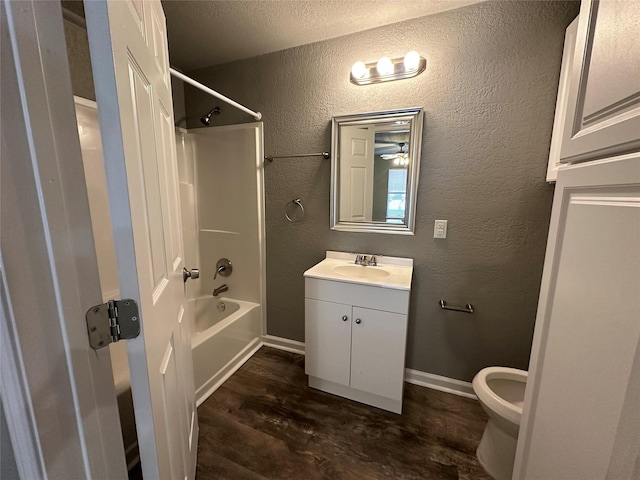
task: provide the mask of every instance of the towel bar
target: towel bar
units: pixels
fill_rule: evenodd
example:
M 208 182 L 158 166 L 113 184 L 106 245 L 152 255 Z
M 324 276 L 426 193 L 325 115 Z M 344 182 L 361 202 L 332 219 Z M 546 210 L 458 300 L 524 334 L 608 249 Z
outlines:
M 448 306 L 446 302 L 446 301 L 441 299 L 439 302 L 441 308 L 447 310 L 457 311 L 467 313 L 474 313 L 474 310 L 472 305 L 470 304 L 466 304 L 465 307 L 458 307 Z

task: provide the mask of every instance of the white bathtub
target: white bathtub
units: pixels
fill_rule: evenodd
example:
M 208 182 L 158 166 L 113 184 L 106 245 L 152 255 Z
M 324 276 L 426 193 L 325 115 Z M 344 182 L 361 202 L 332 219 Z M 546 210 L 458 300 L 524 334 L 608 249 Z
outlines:
M 196 313 L 191 337 L 196 395 L 196 401 L 198 406 L 203 402 L 261 346 L 260 332 L 261 326 L 261 311 L 260 304 L 221 297 L 221 298 L 207 296 L 192 300 L 191 306 Z M 224 303 L 224 311 L 219 311 L 218 304 Z

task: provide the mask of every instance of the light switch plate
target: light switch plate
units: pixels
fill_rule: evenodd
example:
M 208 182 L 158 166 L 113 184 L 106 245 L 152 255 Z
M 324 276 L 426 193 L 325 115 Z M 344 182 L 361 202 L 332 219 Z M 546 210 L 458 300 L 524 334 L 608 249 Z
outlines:
M 435 220 L 434 225 L 434 238 L 438 239 L 442 239 L 446 238 L 447 234 L 447 220 Z

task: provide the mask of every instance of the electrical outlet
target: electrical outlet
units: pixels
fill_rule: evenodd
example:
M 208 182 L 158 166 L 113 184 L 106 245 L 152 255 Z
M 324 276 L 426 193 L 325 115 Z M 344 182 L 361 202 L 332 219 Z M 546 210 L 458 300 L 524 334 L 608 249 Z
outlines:
M 447 234 L 447 220 L 435 220 L 434 225 L 434 238 L 441 239 L 442 239 L 446 238 Z

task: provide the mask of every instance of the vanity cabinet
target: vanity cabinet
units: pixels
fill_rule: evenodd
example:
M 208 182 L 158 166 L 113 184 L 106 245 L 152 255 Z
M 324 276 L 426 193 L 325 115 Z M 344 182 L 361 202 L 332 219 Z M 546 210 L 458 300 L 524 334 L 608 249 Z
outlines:
M 397 413 L 401 413 L 402 406 L 409 297 L 409 291 L 307 278 L 305 282 L 305 339 L 306 347 L 305 372 L 309 377 L 309 386 L 331 393 Z

